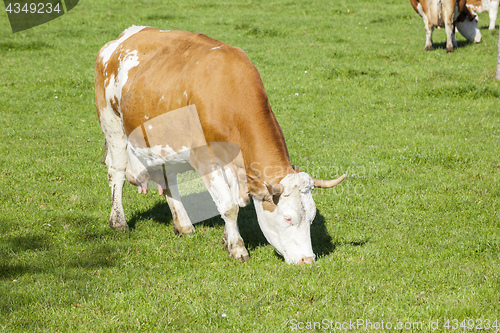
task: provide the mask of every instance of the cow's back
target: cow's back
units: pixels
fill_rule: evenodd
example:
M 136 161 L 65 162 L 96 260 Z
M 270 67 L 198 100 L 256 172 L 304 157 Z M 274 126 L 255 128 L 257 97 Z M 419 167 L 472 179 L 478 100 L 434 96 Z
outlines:
M 259 74 L 246 55 L 239 49 L 201 34 L 197 34 L 181 31 L 163 31 L 146 27 L 132 27 L 123 32 L 118 39 L 107 44 L 100 50 L 96 60 L 96 103 L 111 106 L 116 114 L 120 114 L 127 135 L 147 121 L 165 113 L 190 105 L 195 105 L 208 142 L 218 141 L 239 143 L 237 138 L 230 138 L 232 130 L 221 129 L 221 124 L 228 123 L 235 124 L 249 116 L 246 111 L 263 109 L 264 105 L 251 104 L 267 104 L 267 98 Z

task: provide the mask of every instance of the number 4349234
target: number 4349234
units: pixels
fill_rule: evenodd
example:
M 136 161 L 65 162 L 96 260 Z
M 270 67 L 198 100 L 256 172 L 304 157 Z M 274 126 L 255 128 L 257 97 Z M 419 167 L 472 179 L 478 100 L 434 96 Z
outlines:
M 56 3 L 54 7 L 52 3 L 24 3 L 24 5 L 17 3 L 9 3 L 6 8 L 6 12 L 10 14 L 17 14 L 22 13 L 29 14 L 27 13 L 36 14 L 49 14 L 53 12 L 59 13 L 63 10 L 60 7 L 60 3 Z
M 462 321 L 455 319 L 448 319 L 444 321 L 443 328 L 454 330 L 459 329 L 497 329 L 497 331 L 500 327 L 497 320 L 492 321 L 488 319 L 465 319 Z

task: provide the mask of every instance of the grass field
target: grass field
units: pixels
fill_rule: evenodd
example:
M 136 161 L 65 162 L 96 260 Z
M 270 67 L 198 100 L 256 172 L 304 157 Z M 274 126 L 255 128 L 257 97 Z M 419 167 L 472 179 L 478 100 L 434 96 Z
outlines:
M 317 0 L 173 1 L 83 0 L 69 13 L 46 24 L 12 35 L 6 14 L 0 17 L 0 332 L 263 332 L 316 331 L 351 321 L 362 331 L 433 331 L 468 331 L 480 327 L 496 332 L 500 323 L 500 83 L 494 80 L 498 31 L 488 31 L 488 13 L 479 15 L 483 42 L 474 46 L 458 35 L 459 49 L 446 55 L 444 29 L 434 31 L 435 51 L 424 52 L 424 24 L 407 1 Z M 132 24 L 201 32 L 245 50 L 260 72 L 274 111 L 286 137 L 293 164 L 317 178 L 332 178 L 347 172 L 348 178 L 333 190 L 314 190 L 318 213 L 312 227 L 313 247 L 319 259 L 308 266 L 287 265 L 260 233 L 252 205 L 240 211 L 239 227 L 252 259 L 246 264 L 230 260 L 221 243 L 224 225 L 219 217 L 197 225 L 194 236 L 176 237 L 167 204 L 157 195 L 138 196 L 135 186 L 125 186 L 124 207 L 131 230 L 118 234 L 107 226 L 111 202 L 105 166 L 101 165 L 103 138 L 95 111 L 93 85 L 94 60 L 99 48 Z

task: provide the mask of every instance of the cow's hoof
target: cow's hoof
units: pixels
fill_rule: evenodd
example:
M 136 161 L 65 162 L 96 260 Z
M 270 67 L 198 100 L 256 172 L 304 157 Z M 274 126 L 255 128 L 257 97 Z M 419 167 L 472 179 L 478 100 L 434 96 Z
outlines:
M 110 221 L 109 226 L 116 231 L 126 231 L 128 229 L 128 225 L 126 223 L 124 224 L 117 223 L 113 223 L 113 221 Z
M 433 46 L 431 45 L 426 45 L 424 49 L 426 51 L 432 51 L 433 50 Z
M 109 223 L 109 226 L 116 231 L 123 231 L 128 229 L 128 226 L 126 222 L 125 217 L 124 215 L 120 213 L 116 213 L 111 215 Z
M 249 254 L 245 247 L 240 245 L 227 246 L 225 243 L 225 247 L 229 254 L 231 258 L 238 260 L 242 262 L 246 262 L 250 259 Z
M 176 235 L 191 234 L 195 232 L 195 230 L 194 226 L 190 225 L 192 226 L 185 227 L 181 227 L 177 228 L 178 227 L 174 226 L 174 234 Z
M 239 259 L 241 262 L 245 262 L 249 261 L 250 258 L 249 255 L 245 255 L 247 256 L 240 257 Z
M 246 262 L 249 261 L 250 257 L 246 249 L 243 250 L 245 251 L 237 251 L 229 252 L 231 258 L 238 260 L 242 262 Z
M 454 52 L 454 48 L 453 47 L 449 48 L 451 47 L 447 47 L 446 50 L 447 53 L 451 53 Z

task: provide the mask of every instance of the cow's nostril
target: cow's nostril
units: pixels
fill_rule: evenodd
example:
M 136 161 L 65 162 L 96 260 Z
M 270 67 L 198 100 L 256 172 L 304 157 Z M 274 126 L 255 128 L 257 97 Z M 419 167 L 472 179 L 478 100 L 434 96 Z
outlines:
M 305 263 L 309 264 L 313 262 L 314 260 L 314 258 L 312 257 L 304 257 L 301 259 L 301 263 Z

